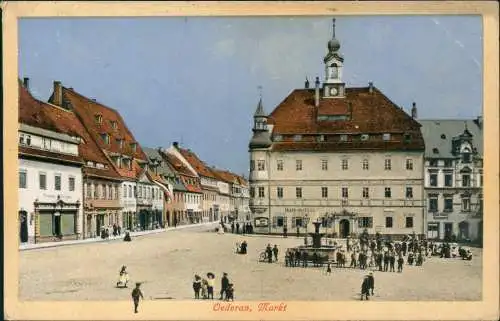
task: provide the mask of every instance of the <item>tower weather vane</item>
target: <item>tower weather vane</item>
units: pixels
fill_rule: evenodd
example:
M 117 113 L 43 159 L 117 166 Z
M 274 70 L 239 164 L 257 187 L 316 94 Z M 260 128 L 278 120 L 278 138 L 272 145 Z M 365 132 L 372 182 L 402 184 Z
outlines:
M 262 97 L 262 86 L 260 85 L 257 87 L 259 91 L 259 95 L 261 99 Z
M 336 19 L 334 18 L 332 19 L 333 25 L 333 29 L 332 38 L 335 39 L 335 23 Z

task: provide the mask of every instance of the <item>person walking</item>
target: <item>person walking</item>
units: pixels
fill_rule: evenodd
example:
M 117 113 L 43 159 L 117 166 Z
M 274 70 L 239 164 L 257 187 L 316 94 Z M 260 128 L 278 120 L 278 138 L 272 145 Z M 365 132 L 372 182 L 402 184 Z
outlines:
M 283 230 L 283 237 L 286 238 L 287 238 L 287 234 L 288 230 L 286 225 L 284 225 Z
M 370 272 L 368 276 L 369 290 L 371 290 L 371 294 L 373 297 L 374 293 L 374 279 L 373 272 Z
M 239 234 L 239 231 L 240 225 L 238 221 L 236 224 L 236 234 Z
M 383 260 L 384 264 L 383 271 L 386 272 L 388 271 L 389 259 L 389 257 L 388 252 L 384 252 L 384 256 Z
M 234 220 L 231 224 L 231 233 L 233 233 L 234 235 L 235 227 Z
M 140 298 L 144 299 L 142 291 L 141 292 L 140 287 L 141 283 L 136 283 L 136 287 L 133 289 L 131 294 L 134 304 L 134 312 L 137 313 L 138 313 L 138 309 L 139 303 Z
M 226 295 L 227 298 L 227 292 L 226 292 L 229 285 L 229 280 L 227 276 L 228 276 L 228 274 L 224 272 L 221 281 L 221 287 L 220 296 L 220 300 L 223 300 Z
M 329 276 L 330 275 L 332 271 L 331 269 L 331 265 L 329 261 L 327 264 L 327 267 L 326 272 Z
M 362 301 L 364 297 L 367 300 L 369 300 L 370 293 L 369 292 L 369 283 L 368 276 L 365 276 L 362 283 L 361 288 L 361 299 Z
M 197 275 L 195 275 L 195 278 L 193 282 L 193 288 L 195 296 L 195 299 L 200 299 L 200 292 L 202 285 L 201 277 Z
M 276 263 L 278 260 L 278 256 L 279 250 L 276 244 L 275 244 L 272 250 L 273 252 L 274 258 Z

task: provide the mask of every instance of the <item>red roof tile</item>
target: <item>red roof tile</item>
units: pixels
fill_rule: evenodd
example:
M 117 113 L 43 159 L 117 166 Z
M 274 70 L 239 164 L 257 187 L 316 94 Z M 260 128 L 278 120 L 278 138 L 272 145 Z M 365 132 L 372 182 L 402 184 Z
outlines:
M 346 88 L 346 94 L 344 98 L 321 98 L 318 109 L 314 106 L 314 89 L 296 89 L 276 107 L 269 117 L 268 123 L 273 125 L 273 135 L 280 134 L 284 136 L 282 142 L 274 142 L 272 146 L 273 150 L 321 150 L 354 149 L 358 148 L 375 149 L 388 147 L 394 149 L 412 149 L 423 150 L 425 146 L 420 130 L 420 124 L 392 102 L 381 92 L 375 87 L 370 94 L 368 86 L 364 88 Z M 338 134 L 350 134 L 375 134 L 373 138 L 359 143 L 328 144 L 324 142 L 314 142 L 318 134 L 327 135 L 326 140 L 338 140 Z M 317 116 L 330 116 L 337 117 L 345 114 L 346 120 L 318 120 Z M 382 144 L 380 142 L 384 133 L 391 133 L 394 142 Z M 404 134 L 411 134 L 411 143 L 403 142 Z M 299 134 L 305 136 L 299 141 L 292 141 L 292 137 Z M 337 134 L 331 137 L 327 134 Z M 308 137 L 307 133 L 313 135 Z
M 205 163 L 198 158 L 196 154 L 189 150 L 181 148 L 178 148 L 178 150 L 181 154 L 186 160 L 195 170 L 198 174 L 198 175 L 207 177 L 211 178 L 215 178 L 214 173 L 207 167 Z
M 101 169 L 93 168 L 91 171 L 95 177 L 101 175 L 105 177 L 119 178 L 118 173 L 116 173 L 106 157 L 97 145 L 78 118 L 73 112 L 51 104 L 42 102 L 34 98 L 25 87 L 19 84 L 19 122 L 24 124 L 73 136 L 78 136 L 82 138 L 82 142 L 80 143 L 78 148 L 80 157 L 85 161 L 90 161 L 100 163 L 107 166 L 107 169 Z
M 96 141 L 98 146 L 110 156 L 114 153 L 129 156 L 141 160 L 146 161 L 147 157 L 134 137 L 129 130 L 119 112 L 114 109 L 97 102 L 82 95 L 71 89 L 63 87 L 63 98 L 75 112 L 88 131 Z M 137 178 L 138 174 L 136 166 L 132 166 L 132 170 L 125 168 L 118 168 L 113 162 L 113 165 L 120 175 L 127 178 Z M 109 145 L 104 141 L 100 134 L 109 134 Z M 99 123 L 95 120 L 98 115 L 102 117 L 102 121 Z M 123 140 L 123 147 L 121 148 L 118 139 Z M 130 145 L 136 143 L 135 152 Z

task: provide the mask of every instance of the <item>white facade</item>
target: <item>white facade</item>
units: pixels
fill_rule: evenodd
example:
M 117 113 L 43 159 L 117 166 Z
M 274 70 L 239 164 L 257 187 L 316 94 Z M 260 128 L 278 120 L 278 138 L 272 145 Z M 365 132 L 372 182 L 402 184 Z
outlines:
M 398 235 L 415 233 L 424 234 L 423 152 L 366 152 L 335 153 L 291 152 L 284 153 L 261 151 L 251 151 L 251 169 L 250 173 L 252 204 L 267 209 L 254 215 L 258 222 L 256 227 L 258 231 L 274 233 L 283 233 L 283 226 L 287 225 L 289 232 L 299 228 L 302 232 L 307 224 L 307 231 L 312 230 L 312 225 L 305 222 L 324 221 L 323 228 L 331 228 L 326 232 L 344 236 L 353 233 L 359 233 L 366 228 L 370 234 L 376 233 Z M 352 221 L 345 212 L 357 214 Z
M 68 165 L 59 164 L 54 160 L 31 157 L 27 158 L 23 156 L 19 160 L 19 206 L 21 242 L 32 242 L 49 241 L 58 238 L 80 238 L 82 234 L 83 217 L 82 210 L 82 177 L 81 164 Z M 27 126 L 20 124 L 19 145 L 60 154 L 62 156 L 67 155 L 78 156 L 78 146 L 79 140 L 65 135 Z

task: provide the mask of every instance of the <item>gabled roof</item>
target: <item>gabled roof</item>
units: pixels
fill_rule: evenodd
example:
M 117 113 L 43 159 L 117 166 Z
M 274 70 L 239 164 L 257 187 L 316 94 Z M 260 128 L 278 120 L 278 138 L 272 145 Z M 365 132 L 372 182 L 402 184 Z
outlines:
M 35 99 L 23 85 L 19 82 L 19 122 L 24 124 L 73 136 L 79 136 L 82 140 L 78 147 L 79 157 L 86 162 L 89 161 L 100 163 L 108 167 L 103 169 L 84 167 L 82 173 L 103 178 L 119 179 L 119 175 L 113 168 L 109 161 L 97 145 L 76 115 L 71 111 Z
M 169 163 L 176 172 L 180 175 L 182 175 L 190 177 L 196 177 L 186 165 L 179 159 L 174 155 L 171 153 L 163 153 L 164 157 Z
M 452 153 L 452 142 L 453 138 L 462 135 L 466 129 L 472 136 L 472 144 L 477 150 L 478 154 L 483 155 L 483 129 L 479 125 L 477 120 L 465 119 L 424 119 L 419 121 L 422 126 L 421 131 L 426 144 L 425 157 L 442 158 L 451 158 L 455 157 Z M 437 148 L 437 153 L 433 152 Z
M 345 88 L 345 98 L 320 98 L 319 107 L 315 107 L 315 89 L 296 89 L 278 105 L 270 115 L 267 123 L 273 125 L 273 135 L 285 135 L 352 134 L 356 135 L 367 134 L 379 134 L 390 133 L 394 140 L 390 147 L 394 149 L 415 149 L 424 150 L 424 145 L 420 130 L 420 124 L 385 96 L 382 92 L 375 88 L 370 92 L 369 86 L 360 88 Z M 273 150 L 326 150 L 333 151 L 337 150 L 338 145 L 311 141 L 299 142 L 275 142 L 271 145 Z M 378 144 L 376 140 L 370 140 L 362 143 L 364 149 L 384 149 L 386 144 Z M 318 116 L 330 116 L 335 117 L 341 115 L 346 116 L 345 120 L 318 120 Z M 402 138 L 405 133 L 412 133 L 412 143 L 406 147 Z M 343 143 L 341 149 L 357 149 L 358 146 Z
M 68 103 L 69 108 L 73 110 L 84 125 L 87 130 L 93 137 L 99 147 L 109 156 L 113 153 L 126 155 L 135 159 L 143 160 L 147 160 L 146 156 L 143 152 L 139 144 L 129 130 L 119 112 L 96 101 L 88 98 L 70 88 L 62 87 L 63 101 Z M 138 173 L 136 166 L 132 166 L 132 171 L 125 167 L 119 168 L 113 163 L 116 170 L 122 177 L 129 178 L 137 178 Z M 109 145 L 104 141 L 100 134 L 109 134 Z M 99 115 L 102 120 L 100 123 L 95 120 Z M 136 144 L 135 152 L 130 144 Z M 122 149 L 118 140 L 123 140 Z M 53 93 L 50 100 L 53 101 Z M 116 128 L 112 127 L 115 123 Z
M 180 148 L 177 149 L 186 160 L 195 170 L 198 174 L 198 175 L 210 178 L 215 178 L 214 174 L 206 164 L 198 158 L 196 154 L 190 150 Z
M 161 161 L 160 165 L 157 168 L 158 175 L 159 174 L 168 177 L 173 177 L 175 176 L 175 172 L 171 169 L 168 163 L 160 153 L 158 149 L 151 148 L 147 147 L 141 147 L 148 158 L 149 162 L 152 162 L 153 160 L 157 160 Z

